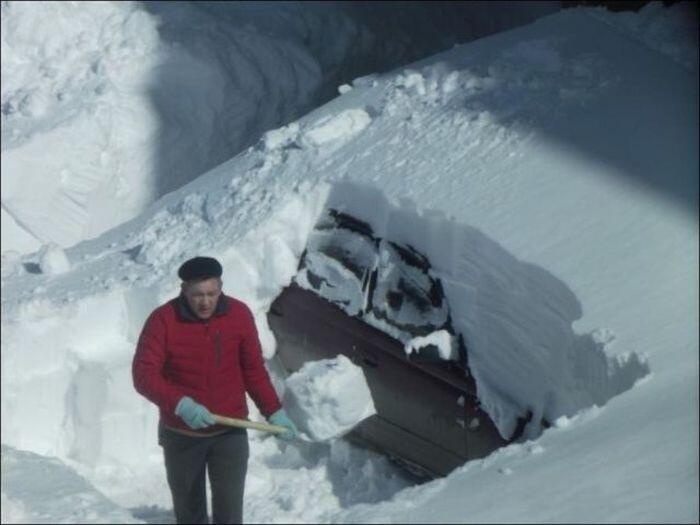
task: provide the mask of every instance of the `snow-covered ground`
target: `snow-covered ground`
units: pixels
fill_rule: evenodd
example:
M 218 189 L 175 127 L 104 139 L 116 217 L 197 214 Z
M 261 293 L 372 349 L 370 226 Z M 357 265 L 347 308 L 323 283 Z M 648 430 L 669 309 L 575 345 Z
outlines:
M 5 474 L 5 455 L 21 465 L 52 464 L 74 481 L 76 506 L 86 493 L 105 521 L 116 511 L 95 493 L 147 521 L 168 519 L 171 505 L 156 437 L 157 412 L 131 386 L 130 365 L 138 333 L 149 310 L 178 292 L 175 271 L 184 258 L 201 253 L 222 260 L 225 290 L 247 302 L 256 315 L 266 358 L 273 358 L 276 344 L 264 315 L 272 301 L 290 281 L 316 221 L 331 205 L 369 223 L 380 237 L 411 245 L 427 256 L 444 285 L 456 326 L 466 337 L 480 399 L 503 433 L 511 426 L 515 409 L 528 408 L 551 419 L 552 428 L 457 469 L 447 477 L 419 485 L 385 459 L 341 440 L 300 447 L 253 432 L 244 517 L 247 522 L 698 522 L 698 133 L 697 26 L 688 32 L 689 5 L 667 8 L 651 4 L 639 14 L 612 15 L 598 9 L 573 9 L 455 48 L 395 72 L 358 78 L 337 98 L 292 123 L 268 133 L 247 150 L 159 200 L 134 219 L 65 251 L 51 245 L 38 252 L 2 258 L 2 443 L 13 449 L 3 449 L 3 521 L 33 521 L 55 501 L 55 520 L 66 520 L 66 501 L 47 492 L 18 490 L 30 480 Z M 268 364 L 280 393 L 285 387 L 274 359 Z M 21 451 L 58 458 L 40 460 Z
M 26 522 L 36 523 L 141 523 L 127 509 L 121 508 L 101 494 L 87 481 L 56 458 L 49 458 L 25 451 L 19 451 L 2 445 L 2 523 Z
M 3 249 L 27 253 L 50 241 L 64 247 L 95 236 L 139 214 L 157 198 L 191 180 L 250 146 L 263 132 L 294 120 L 335 95 L 337 86 L 367 72 L 383 71 L 447 48 L 451 42 L 464 41 L 527 22 L 558 9 L 557 3 L 532 2 L 502 10 L 465 5 L 430 11 L 417 5 L 392 14 L 387 6 L 355 6 L 341 2 L 2 2 L 2 221 Z M 468 23 L 454 24 L 460 17 Z

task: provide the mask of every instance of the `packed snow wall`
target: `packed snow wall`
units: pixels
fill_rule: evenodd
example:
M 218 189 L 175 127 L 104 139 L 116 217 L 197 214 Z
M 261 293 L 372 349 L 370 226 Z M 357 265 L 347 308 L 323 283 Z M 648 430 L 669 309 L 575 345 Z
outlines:
M 263 132 L 287 123 L 337 95 L 337 86 L 364 74 L 385 71 L 462 42 L 527 22 L 559 8 L 556 3 L 536 2 L 502 9 L 498 6 L 408 3 L 399 9 L 392 3 L 116 2 L 112 3 L 2 2 L 2 249 L 29 253 L 48 241 L 65 247 L 98 234 L 137 215 L 160 196 L 179 187 L 255 143 Z

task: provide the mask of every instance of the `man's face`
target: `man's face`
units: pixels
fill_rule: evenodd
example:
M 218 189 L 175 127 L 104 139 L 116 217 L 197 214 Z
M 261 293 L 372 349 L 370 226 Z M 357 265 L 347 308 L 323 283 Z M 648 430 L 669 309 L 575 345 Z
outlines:
M 188 282 L 182 283 L 182 288 L 183 294 L 187 300 L 190 307 L 195 314 L 201 319 L 208 319 L 213 315 L 220 295 L 222 290 L 222 282 L 220 278 L 216 277 L 194 282 Z

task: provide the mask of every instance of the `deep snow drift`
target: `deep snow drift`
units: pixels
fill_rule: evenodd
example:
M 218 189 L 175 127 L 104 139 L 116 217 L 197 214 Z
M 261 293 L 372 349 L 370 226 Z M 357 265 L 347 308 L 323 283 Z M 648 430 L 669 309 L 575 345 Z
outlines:
M 477 382 L 480 403 L 496 425 L 502 437 L 507 440 L 514 434 L 520 417 L 525 418 L 532 412 L 531 423 L 524 429 L 528 437 L 537 437 L 542 425 L 595 404 L 602 406 L 608 399 L 628 389 L 649 371 L 646 363 L 636 353 L 624 353 L 608 357 L 616 334 L 604 327 L 578 336 L 572 329 L 572 323 L 581 316 L 581 307 L 572 291 L 559 279 L 543 270 L 518 260 L 497 244 L 476 230 L 429 210 L 421 212 L 406 205 L 393 206 L 378 190 L 345 182 L 335 184 L 326 201 L 326 207 L 364 220 L 372 232 L 372 239 L 330 226 L 327 216 L 322 215 L 309 236 L 302 267 L 295 277 L 296 283 L 315 292 L 311 275 L 319 276 L 322 282 L 317 293 L 348 313 L 387 333 L 410 348 L 436 340 L 445 360 L 457 360 L 455 337 L 440 342 L 440 330 L 418 339 L 403 327 L 438 328 L 447 324 L 467 341 L 469 367 Z M 436 281 L 447 297 L 428 310 L 407 300 L 392 309 L 390 296 L 407 286 L 423 291 L 428 298 Z M 350 261 L 349 267 L 377 269 L 378 276 L 369 311 L 363 311 L 368 300 L 362 289 L 362 278 L 341 264 L 339 260 Z M 410 256 L 431 264 L 427 274 L 420 271 L 420 262 L 413 266 L 402 264 L 402 258 Z M 398 76 L 399 87 L 404 85 L 404 77 Z M 343 256 L 336 258 L 330 256 L 340 252 Z
M 261 133 L 295 119 L 335 95 L 337 86 L 365 73 L 383 71 L 449 47 L 455 41 L 467 41 L 501 29 L 517 26 L 558 9 L 557 3 L 532 2 L 502 10 L 465 5 L 446 6 L 432 11 L 417 4 L 392 15 L 392 7 L 333 3 L 172 2 L 2 2 L 2 221 L 3 249 L 29 253 L 48 241 L 66 247 L 97 235 L 139 214 L 154 200 L 226 160 L 258 140 Z
M 293 123 L 268 133 L 250 149 L 161 199 L 134 220 L 61 253 L 57 248 L 2 261 L 2 443 L 62 460 L 114 502 L 148 519 L 171 507 L 156 437 L 157 410 L 133 391 L 129 368 L 137 335 L 149 310 L 177 293 L 175 270 L 184 259 L 195 254 L 215 255 L 223 262 L 225 291 L 246 301 L 255 313 L 266 357 L 280 392 L 284 383 L 274 360 L 275 342 L 264 317 L 270 304 L 292 278 L 315 225 L 328 207 L 339 208 L 372 224 L 379 237 L 410 244 L 427 255 L 443 283 L 457 324 L 466 336 L 478 393 L 501 429 L 507 429 L 515 411 L 528 408 L 551 419 L 552 428 L 460 468 L 446 478 L 416 486 L 384 459 L 340 441 L 304 450 L 252 433 L 245 519 L 250 522 L 572 522 L 696 522 L 698 518 L 698 238 L 697 209 L 698 136 L 697 79 L 697 40 L 657 28 L 682 27 L 688 6 L 665 9 L 652 4 L 638 16 L 656 31 L 629 33 L 629 19 L 591 9 L 574 9 L 447 51 L 396 73 L 358 78 L 344 94 Z M 4 489 L 3 503 L 9 502 L 16 518 L 37 502 Z

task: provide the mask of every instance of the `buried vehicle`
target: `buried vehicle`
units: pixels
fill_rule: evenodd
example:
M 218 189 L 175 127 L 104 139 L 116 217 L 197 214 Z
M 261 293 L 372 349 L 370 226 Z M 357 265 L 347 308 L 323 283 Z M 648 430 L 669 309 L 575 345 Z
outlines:
M 469 371 L 467 347 L 463 335 L 455 332 L 441 282 L 433 273 L 427 258 L 413 248 L 375 236 L 369 224 L 334 209 L 328 209 L 313 229 L 293 282 L 274 301 L 268 314 L 268 320 L 278 342 L 276 357 L 287 372 L 297 371 L 307 361 L 346 356 L 363 369 L 377 412 L 358 425 L 347 437 L 377 450 L 398 461 L 415 473 L 430 477 L 443 476 L 469 460 L 483 457 L 519 437 L 526 422 L 525 417 L 509 440 L 501 437 L 488 414 L 480 407 L 474 380 Z

